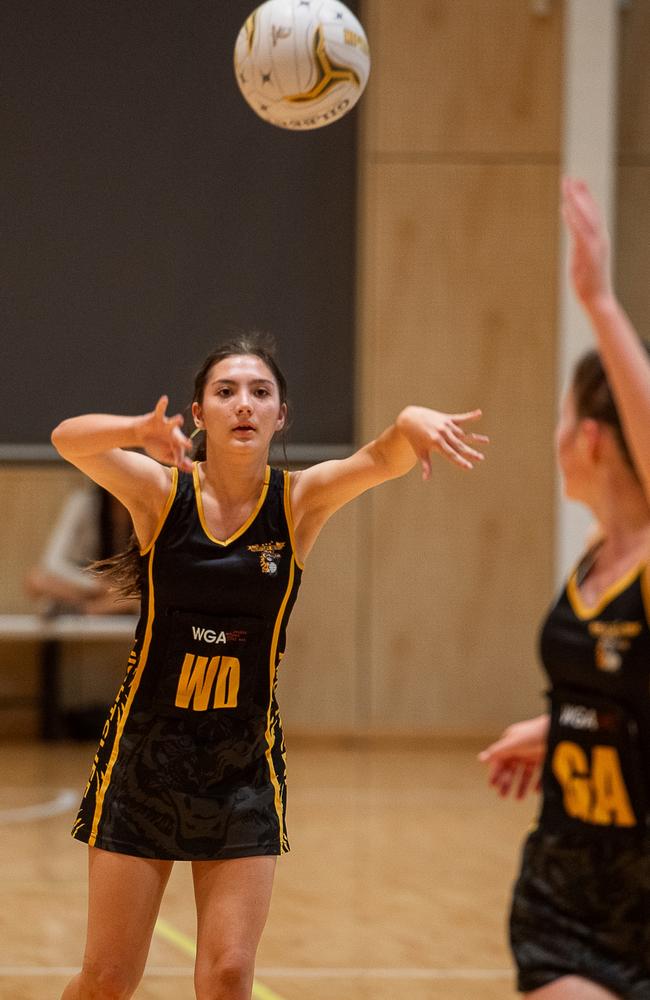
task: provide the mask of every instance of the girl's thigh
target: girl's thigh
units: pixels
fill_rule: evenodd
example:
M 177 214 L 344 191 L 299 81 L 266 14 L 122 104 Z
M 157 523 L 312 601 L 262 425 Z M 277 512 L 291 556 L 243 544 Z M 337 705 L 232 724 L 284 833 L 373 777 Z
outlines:
M 559 979 L 549 985 L 529 993 L 525 994 L 526 1000 L 620 1000 L 619 995 L 612 992 L 592 981 L 573 976 L 567 976 Z
M 89 876 L 88 925 L 84 964 L 101 965 L 108 961 L 128 964 L 135 970 L 143 971 L 162 897 L 173 866 L 173 862 L 134 857 L 90 847 L 89 852 Z

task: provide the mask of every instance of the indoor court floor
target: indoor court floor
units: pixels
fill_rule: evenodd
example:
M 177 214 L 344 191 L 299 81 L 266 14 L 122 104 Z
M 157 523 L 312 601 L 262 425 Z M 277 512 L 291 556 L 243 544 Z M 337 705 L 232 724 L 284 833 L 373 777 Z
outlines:
M 536 807 L 532 798 L 522 803 L 502 801 L 486 787 L 483 767 L 476 762 L 479 742 L 336 742 L 288 740 L 288 827 L 293 851 L 279 860 L 271 913 L 259 952 L 254 1000 L 512 1000 L 516 996 L 506 941 L 506 911 L 521 842 Z M 83 946 L 86 898 L 86 848 L 68 835 L 95 748 L 88 744 L 6 743 L 0 750 L 0 997 L 4 1000 L 58 1000 L 65 983 L 79 967 Z M 178 862 L 168 886 L 138 1000 L 192 1000 L 193 900 L 189 866 Z

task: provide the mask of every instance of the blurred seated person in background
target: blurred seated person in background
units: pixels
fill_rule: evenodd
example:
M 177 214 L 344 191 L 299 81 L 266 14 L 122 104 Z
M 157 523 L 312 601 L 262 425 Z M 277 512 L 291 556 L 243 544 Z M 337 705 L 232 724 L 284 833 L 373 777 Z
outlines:
M 47 614 L 71 613 L 88 614 L 126 614 L 139 612 L 138 600 L 119 597 L 110 590 L 106 582 L 92 572 L 92 563 L 106 559 L 128 548 L 131 543 L 132 527 L 130 516 L 122 504 L 101 487 L 75 489 L 66 500 L 50 534 L 38 565 L 31 570 L 24 581 L 28 594 L 40 602 L 40 609 Z

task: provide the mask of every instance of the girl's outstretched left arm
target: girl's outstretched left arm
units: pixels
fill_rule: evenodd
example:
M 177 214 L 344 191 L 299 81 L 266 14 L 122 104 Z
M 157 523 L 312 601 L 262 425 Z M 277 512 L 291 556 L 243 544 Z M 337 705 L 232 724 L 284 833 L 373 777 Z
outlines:
M 420 461 L 423 479 L 429 479 L 431 474 L 431 454 L 437 453 L 462 469 L 470 470 L 485 457 L 475 446 L 487 443 L 489 438 L 465 429 L 465 425 L 481 418 L 480 409 L 460 414 L 449 414 L 419 406 L 407 406 L 399 415 L 394 423 L 377 438 L 346 459 L 325 462 L 292 474 L 291 499 L 296 540 L 299 558 L 306 557 L 321 529 L 333 513 L 365 491 L 386 481 L 404 475 Z
M 597 205 L 584 182 L 565 178 L 562 185 L 562 213 L 571 239 L 570 274 L 574 290 L 589 318 L 612 390 L 614 394 L 631 452 L 646 493 L 650 500 L 650 360 L 637 333 L 618 300 L 611 284 L 608 234 Z

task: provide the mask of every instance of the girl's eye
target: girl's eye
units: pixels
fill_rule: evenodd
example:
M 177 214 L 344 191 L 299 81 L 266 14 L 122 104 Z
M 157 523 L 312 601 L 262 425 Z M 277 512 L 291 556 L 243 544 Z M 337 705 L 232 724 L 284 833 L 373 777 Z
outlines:
M 228 397 L 231 393 L 230 389 L 226 387 L 222 387 L 222 388 L 218 390 L 217 395 L 224 398 Z
M 264 397 L 269 395 L 269 391 L 267 389 L 259 387 L 256 391 L 256 395 Z

